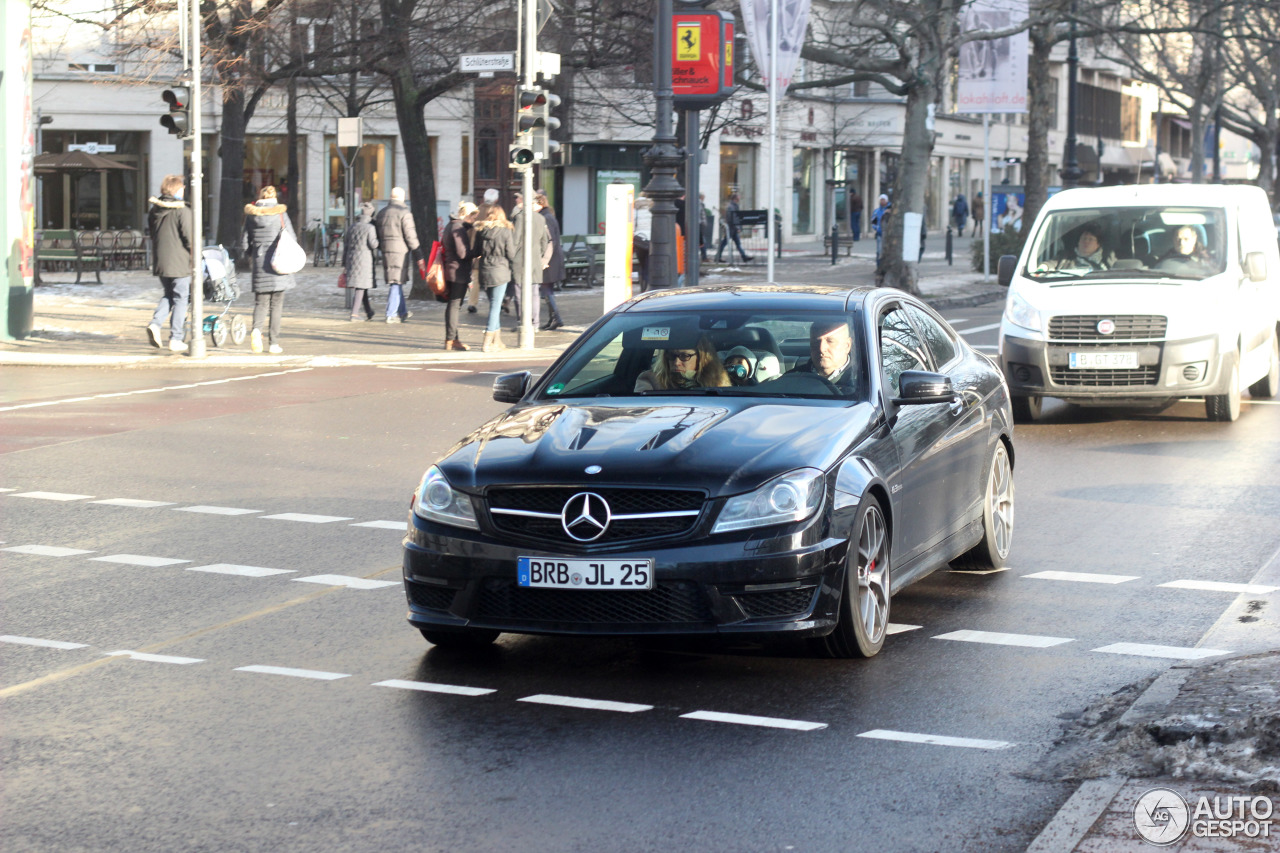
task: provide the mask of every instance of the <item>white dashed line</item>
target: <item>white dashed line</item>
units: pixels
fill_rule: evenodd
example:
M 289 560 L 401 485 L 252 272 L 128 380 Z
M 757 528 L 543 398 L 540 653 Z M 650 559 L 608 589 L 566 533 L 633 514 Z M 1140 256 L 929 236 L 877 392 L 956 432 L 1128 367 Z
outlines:
M 250 672 L 322 680 L 335 680 L 351 676 L 347 674 L 282 667 L 258 665 L 239 667 L 234 671 Z
M 1063 638 L 1039 635 L 1028 635 L 968 630 L 962 630 L 936 636 L 933 639 L 939 639 L 999 645 L 1044 648 L 1073 642 L 1072 638 Z
M 124 656 L 136 661 L 185 665 L 201 663 L 203 659 L 145 653 L 127 650 L 104 652 L 105 657 Z
M 995 323 L 989 324 L 966 329 L 957 330 L 960 334 L 967 335 L 999 328 L 1001 324 L 999 322 Z
M 920 629 L 923 626 L 917 625 L 904 624 L 896 623 L 889 623 L 886 628 L 886 634 L 897 634 Z
M 172 506 L 174 502 L 120 498 L 92 501 L 91 503 L 126 507 L 143 508 L 149 508 L 165 506 Z
M 442 372 L 462 374 L 470 374 L 474 371 L 461 369 L 437 368 L 425 368 L 426 371 L 433 372 Z
M 281 513 L 283 514 L 268 515 L 260 516 L 264 519 L 283 520 L 319 524 L 343 521 L 351 521 L 352 519 L 348 517 L 340 517 L 294 513 Z
M 17 491 L 17 489 L 11 488 L 0 488 L 0 493 L 5 493 Z
M 689 719 L 743 725 L 785 729 L 801 731 L 809 731 L 826 728 L 828 724 L 796 720 L 706 711 L 697 711 L 681 715 L 681 719 Z
M 987 575 L 1009 571 L 1011 567 L 1002 567 L 985 570 L 957 569 L 950 570 L 948 574 Z
M 1023 578 L 1053 580 L 1073 582 L 1111 584 L 1119 584 L 1139 579 L 1139 576 L 1130 576 L 1057 571 L 1044 571 L 1022 576 Z
M 998 345 L 992 344 L 969 344 L 973 349 L 982 350 L 998 351 L 999 348 Z
M 1198 659 L 1230 654 L 1232 651 L 1200 648 L 1174 647 L 1157 645 L 1130 643 L 1117 643 L 1093 649 L 1094 652 L 1174 659 Z
M 0 549 L 4 551 L 24 554 L 59 557 L 82 555 L 94 552 L 92 550 L 88 550 L 42 545 L 28 545 L 26 546 L 18 546 Z
M 581 698 L 547 694 L 537 694 L 532 696 L 524 697 L 516 701 L 523 702 L 584 709 L 609 711 L 627 713 L 634 713 L 652 710 L 654 706 L 601 700 L 596 700 Z
M 89 560 L 129 565 L 152 567 L 160 567 L 190 562 L 190 560 L 129 554 L 120 554 L 94 558 Z
M 957 747 L 994 750 L 1012 747 L 1014 743 L 1001 741 L 954 737 L 887 730 L 872 730 L 858 734 L 858 737 L 874 739 Z
M 59 501 L 71 501 L 88 500 L 95 496 L 39 491 L 31 491 L 12 494 L 11 497 L 19 497 L 44 500 Z
M 8 411 L 103 399 L 154 393 L 202 386 L 222 384 L 235 381 L 243 381 L 283 375 L 312 370 L 311 366 L 287 370 L 241 376 L 170 386 L 164 386 L 120 392 L 113 392 L 89 396 L 68 398 L 0 407 L 0 411 Z
M 402 530 L 406 529 L 406 521 L 397 521 L 379 520 L 377 521 L 355 523 L 349 526 L 369 528 L 388 529 Z
M 185 571 L 191 571 L 250 577 L 264 577 L 278 574 L 293 573 L 295 570 L 289 570 L 230 564 L 212 564 L 198 567 L 188 567 Z
M 296 582 L 306 582 L 332 586 L 343 586 L 354 589 L 361 589 L 368 590 L 400 585 L 401 581 L 383 581 L 339 575 L 319 575 L 310 577 L 291 579 Z
M 379 364 L 381 365 L 376 365 L 378 369 L 389 369 L 400 370 L 417 371 L 422 369 L 418 367 L 391 365 Z
M 209 514 L 233 516 L 259 513 L 263 510 L 223 507 L 217 506 L 197 505 L 196 506 L 178 507 L 174 511 L 179 511 Z
M 1251 584 L 1243 584 L 1211 581 L 1178 580 L 1161 584 L 1157 586 L 1170 588 L 1239 593 L 1265 595 L 1280 590 L 1280 587 Z
M 493 689 L 481 688 L 435 683 L 392 679 L 372 684 L 372 686 L 379 686 L 435 693 L 469 696 L 478 696 L 490 694 L 497 691 Z
M 69 650 L 89 647 L 85 644 L 74 643 L 59 641 L 8 635 L 0 636 L 0 642 L 58 649 L 63 650 Z

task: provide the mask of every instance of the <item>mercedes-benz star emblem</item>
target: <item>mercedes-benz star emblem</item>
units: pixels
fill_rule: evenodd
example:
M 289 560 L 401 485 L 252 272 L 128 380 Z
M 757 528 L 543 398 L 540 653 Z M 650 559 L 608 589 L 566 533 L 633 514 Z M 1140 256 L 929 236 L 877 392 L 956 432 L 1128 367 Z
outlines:
M 1097 323 L 1096 328 L 1101 335 L 1111 335 L 1115 330 L 1115 324 L 1113 320 L 1109 319 L 1102 319 Z
M 581 492 L 574 495 L 566 501 L 562 510 L 562 526 L 568 536 L 579 542 L 591 542 L 599 538 L 606 532 L 611 520 L 611 511 L 606 501 L 600 495 L 590 492 Z

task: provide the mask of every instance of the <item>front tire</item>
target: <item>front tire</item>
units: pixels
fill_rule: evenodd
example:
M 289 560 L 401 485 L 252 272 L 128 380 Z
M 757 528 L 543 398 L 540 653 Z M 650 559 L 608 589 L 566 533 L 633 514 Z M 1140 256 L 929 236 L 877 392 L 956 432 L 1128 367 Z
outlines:
M 868 497 L 859 511 L 856 539 L 851 544 L 846 562 L 846 573 L 837 624 L 832 634 L 815 640 L 815 649 L 820 655 L 833 658 L 872 657 L 882 649 L 886 637 L 891 603 L 890 544 L 887 525 L 879 501 Z
M 500 634 L 498 630 L 473 628 L 423 628 L 419 631 L 427 641 L 436 646 L 447 649 L 477 649 L 489 646 L 497 639 Z
M 1011 407 L 1015 423 L 1031 423 L 1041 417 L 1043 406 L 1043 398 L 1038 396 L 1011 396 Z
M 998 440 L 988 471 L 983 501 L 983 537 L 976 546 L 952 562 L 952 569 L 987 571 L 1006 567 L 1011 544 L 1014 522 L 1014 486 L 1012 467 L 1006 446 L 1002 440 Z
M 1248 390 L 1253 398 L 1273 398 L 1280 394 L 1280 330 L 1272 338 L 1270 366 L 1267 376 L 1250 385 Z
M 1218 395 L 1210 395 L 1205 397 L 1205 407 L 1208 420 L 1218 422 L 1234 422 L 1239 418 L 1241 403 L 1241 394 L 1239 364 L 1238 358 L 1232 360 L 1229 377 L 1229 384 L 1227 393 Z

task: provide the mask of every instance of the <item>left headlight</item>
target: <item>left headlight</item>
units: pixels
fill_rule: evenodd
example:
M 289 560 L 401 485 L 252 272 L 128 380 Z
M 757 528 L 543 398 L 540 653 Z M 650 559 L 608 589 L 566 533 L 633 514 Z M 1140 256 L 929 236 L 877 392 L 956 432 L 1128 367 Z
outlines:
M 712 533 L 718 533 L 803 520 L 811 516 L 821 505 L 825 478 L 820 470 L 806 468 L 791 472 L 774 479 L 752 492 L 729 499 L 723 507 Z
M 453 489 L 439 469 L 433 465 L 426 472 L 415 495 L 414 512 L 423 519 L 450 525 L 478 530 L 479 528 L 470 498 L 466 495 Z

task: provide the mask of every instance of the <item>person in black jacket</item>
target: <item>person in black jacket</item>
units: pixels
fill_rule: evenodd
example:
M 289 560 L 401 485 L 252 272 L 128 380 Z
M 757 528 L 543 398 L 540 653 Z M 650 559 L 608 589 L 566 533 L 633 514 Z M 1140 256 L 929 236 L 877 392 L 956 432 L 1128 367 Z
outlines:
M 295 285 L 293 274 L 276 274 L 267 261 L 267 254 L 283 230 L 296 238 L 292 224 L 286 215 L 287 206 L 279 203 L 274 186 L 263 186 L 256 202 L 245 206 L 245 218 L 242 247 L 252 258 L 252 286 L 255 296 L 255 302 L 251 335 L 251 350 L 256 353 L 263 352 L 263 324 L 268 323 L 268 351 L 273 354 L 283 353 L 279 341 L 284 292 Z
M 474 240 L 473 225 L 478 209 L 473 202 L 463 201 L 441 235 L 441 255 L 444 278 L 447 283 L 444 350 L 466 351 L 471 348 L 460 340 L 459 322 L 462 303 L 466 296 L 470 281 L 473 261 L 478 255 Z
M 186 352 L 188 347 L 183 338 L 193 267 L 192 242 L 192 211 L 184 200 L 184 179 L 182 175 L 167 175 L 162 179 L 160 197 L 150 197 L 151 206 L 148 218 L 149 231 L 154 251 L 153 274 L 159 278 L 164 291 L 147 330 L 151 344 L 161 348 L 161 334 L 167 318 L 170 324 L 169 350 L 173 352 Z

